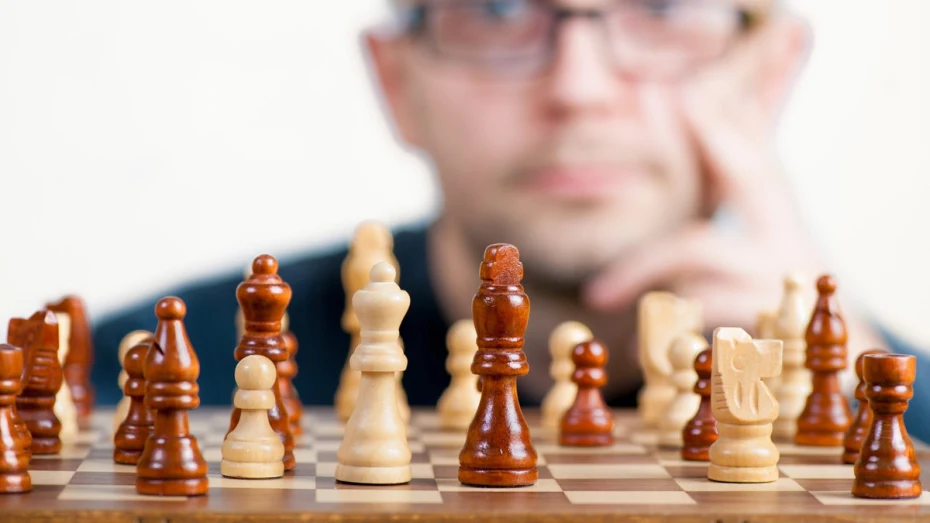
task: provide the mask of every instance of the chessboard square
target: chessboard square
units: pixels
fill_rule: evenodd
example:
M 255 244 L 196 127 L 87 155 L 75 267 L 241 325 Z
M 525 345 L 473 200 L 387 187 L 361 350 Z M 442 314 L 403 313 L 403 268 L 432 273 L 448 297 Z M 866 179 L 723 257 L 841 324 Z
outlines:
M 75 472 L 69 484 L 72 485 L 95 485 L 118 486 L 135 486 L 137 474 L 94 472 Z
M 797 445 L 793 443 L 776 443 L 779 453 L 786 456 L 831 456 L 839 460 L 842 454 L 842 447 L 833 447 L 807 446 Z
M 210 488 L 217 488 L 252 489 L 279 489 L 302 490 L 311 490 L 316 488 L 316 480 L 312 477 L 307 477 L 287 476 L 279 478 L 255 479 L 244 479 L 230 478 L 219 475 L 209 474 L 208 477 Z
M 336 454 L 343 440 L 337 439 L 324 439 L 322 440 L 315 440 L 313 444 L 308 446 L 317 452 L 317 460 L 323 459 L 326 456 L 328 456 L 327 460 L 331 461 L 335 460 Z M 408 447 L 413 454 L 424 453 L 426 448 L 422 441 L 408 441 Z
M 553 479 L 538 479 L 536 483 L 530 486 L 509 488 L 500 488 L 478 487 L 468 486 L 464 485 L 456 479 L 440 479 L 436 481 L 440 492 L 513 492 L 517 490 L 521 492 L 561 492 L 562 490 L 557 481 Z
M 412 478 L 429 479 L 434 479 L 434 474 L 431 463 L 411 463 L 411 470 Z M 316 473 L 317 477 L 326 478 L 334 478 L 337 463 L 333 462 L 321 462 L 316 464 Z
M 338 421 L 332 420 L 328 420 L 313 424 L 310 426 L 308 432 L 315 437 L 323 437 L 328 436 L 341 438 L 345 429 L 344 424 Z
M 130 465 L 118 464 L 111 460 L 107 460 L 87 459 L 78 467 L 77 472 L 89 472 L 122 473 L 132 474 L 136 473 L 136 466 Z
M 899 506 L 918 505 L 930 505 L 930 492 L 924 490 L 919 497 L 911 499 L 870 499 L 854 497 L 849 490 L 842 491 L 814 491 L 810 493 L 824 505 L 895 505 Z
M 542 463 L 555 464 L 624 464 L 630 465 L 637 464 L 655 465 L 656 461 L 655 457 L 648 454 L 548 454 L 539 456 Z
M 171 502 L 186 501 L 190 498 L 177 496 L 145 496 L 137 493 L 134 486 L 88 485 L 68 485 L 63 489 L 58 498 L 59 500 L 78 501 L 142 501 Z
M 661 465 L 665 467 L 702 467 L 705 469 L 709 466 L 709 462 L 705 461 L 698 461 L 684 460 L 679 457 L 675 458 L 670 456 L 666 457 L 661 456 L 660 454 L 658 462 Z
M 45 485 L 60 486 L 67 485 L 71 480 L 75 473 L 74 471 L 62 471 L 30 470 L 29 473 L 33 485 Z
M 29 469 L 30 473 L 34 471 L 76 471 L 78 467 L 82 464 L 82 460 L 76 459 L 62 459 L 60 460 L 32 460 L 29 464 Z
M 294 455 L 296 463 L 315 463 L 318 459 L 317 452 L 315 449 L 301 448 L 296 448 L 292 450 Z
M 566 455 L 600 455 L 623 454 L 646 454 L 647 451 L 645 447 L 641 445 L 626 443 L 616 443 L 610 446 L 594 447 L 579 447 L 563 446 L 556 444 L 538 444 L 533 446 L 539 454 Z
M 444 431 L 438 432 L 428 431 L 424 431 L 419 438 L 423 443 L 431 447 L 447 447 L 461 449 L 465 442 L 466 438 L 466 434 L 464 431 L 460 432 Z
M 382 505 L 388 504 L 442 504 L 442 497 L 439 491 L 386 489 L 348 489 L 316 490 L 315 494 L 317 503 L 366 503 Z
M 665 468 L 658 465 L 648 465 L 640 464 L 622 465 L 610 464 L 606 465 L 594 464 L 552 464 L 547 467 L 554 478 L 559 479 L 619 479 L 640 478 L 645 479 L 670 477 Z
M 559 480 L 558 483 L 563 491 L 635 491 L 682 491 L 673 478 L 663 478 L 661 479 L 567 479 Z
M 707 479 L 677 479 L 675 480 L 682 490 L 689 492 L 745 492 L 788 491 L 804 491 L 804 488 L 792 479 L 784 478 L 780 478 L 775 481 L 764 483 L 728 483 L 712 481 Z
M 565 495 L 572 504 L 622 505 L 693 505 L 697 503 L 685 492 L 679 491 L 566 491 Z
M 658 444 L 658 433 L 654 431 L 645 431 L 641 432 L 635 432 L 630 435 L 630 439 L 633 443 L 650 447 L 656 447 Z
M 787 476 L 794 479 L 854 479 L 853 467 L 849 465 L 836 464 L 838 465 L 780 465 L 779 469 Z
M 91 447 L 87 446 L 64 446 L 58 454 L 47 454 L 41 455 L 35 454 L 31 455 L 33 460 L 49 460 L 82 459 L 86 458 L 91 451 Z
M 80 432 L 63 444 L 63 448 L 68 446 L 77 444 L 92 445 L 98 441 L 101 437 L 103 433 L 96 431 L 86 431 L 84 432 Z

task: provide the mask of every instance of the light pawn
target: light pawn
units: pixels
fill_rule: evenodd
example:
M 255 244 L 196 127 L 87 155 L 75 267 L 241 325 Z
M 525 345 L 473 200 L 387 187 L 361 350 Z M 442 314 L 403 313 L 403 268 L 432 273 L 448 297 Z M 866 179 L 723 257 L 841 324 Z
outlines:
M 268 416 L 268 410 L 274 407 L 276 400 L 272 389 L 275 385 L 276 373 L 275 365 L 266 357 L 258 355 L 251 355 L 242 359 L 236 366 L 235 379 L 238 388 L 234 397 L 234 406 L 241 410 L 239 421 L 235 428 L 225 437 L 221 450 L 221 474 L 226 477 L 250 479 L 273 478 L 281 477 L 284 472 L 284 446 L 282 440 L 272 428 Z
M 773 389 L 779 405 L 779 416 L 774 423 L 773 434 L 775 438 L 787 441 L 792 441 L 797 430 L 797 421 L 804 408 L 806 400 L 811 391 L 811 372 L 804 367 L 807 345 L 805 339 L 805 333 L 811 308 L 804 296 L 802 280 L 797 276 L 792 275 L 785 278 L 783 298 L 775 318 L 771 339 L 777 339 L 783 341 L 783 370 L 779 381 Z
M 73 401 L 69 387 L 64 382 L 57 392 L 53 410 L 61 425 L 59 436 L 63 443 L 74 441 L 79 432 L 78 410 Z M 69 343 L 71 331 L 71 320 L 68 313 L 56 312 L 55 315 L 59 325 L 59 347 L 58 351 L 59 363 L 64 366 L 70 347 Z
M 480 400 L 480 393 L 477 389 L 478 376 L 471 372 L 471 365 L 478 348 L 476 340 L 477 336 L 473 321 L 469 319 L 456 321 L 447 333 L 447 345 L 449 353 L 446 363 L 446 368 L 451 377 L 450 384 L 440 398 L 437 404 L 441 429 L 467 429 L 473 419 Z
M 693 390 L 698 378 L 694 365 L 695 359 L 699 353 L 708 347 L 708 343 L 701 335 L 691 332 L 680 335 L 673 343 L 669 355 L 673 370 L 670 378 L 672 383 L 677 389 L 677 394 L 668 408 L 663 414 L 658 423 L 658 442 L 661 447 L 680 449 L 684 443 L 682 432 L 685 426 L 694 416 L 697 412 L 701 402 L 701 397 Z
M 360 373 L 357 401 L 347 422 L 343 439 L 338 449 L 335 479 L 342 482 L 361 484 L 400 484 L 410 482 L 412 475 L 410 464 L 412 455 L 407 440 L 406 427 L 397 402 L 397 373 L 406 369 L 407 361 L 399 342 L 399 327 L 410 305 L 410 296 L 395 283 L 396 271 L 388 262 L 379 262 L 371 269 L 369 283 L 353 295 L 352 304 L 359 323 L 359 343 L 350 359 L 350 368 Z
M 554 383 L 544 398 L 541 405 L 542 422 L 543 426 L 549 429 L 558 429 L 564 414 L 573 405 L 577 392 L 577 384 L 572 381 L 572 377 L 575 367 L 572 358 L 573 349 L 579 344 L 593 339 L 593 334 L 588 327 L 578 321 L 568 321 L 560 324 L 551 332 L 549 339 L 549 346 L 551 358 L 550 375 Z

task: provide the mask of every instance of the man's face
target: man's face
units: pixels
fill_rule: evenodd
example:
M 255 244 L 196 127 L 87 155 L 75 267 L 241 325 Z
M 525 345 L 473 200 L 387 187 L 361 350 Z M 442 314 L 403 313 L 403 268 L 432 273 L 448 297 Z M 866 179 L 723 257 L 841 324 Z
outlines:
M 700 158 L 682 114 L 681 92 L 688 75 L 648 75 L 622 69 L 602 24 L 592 17 L 576 16 L 562 20 L 547 66 L 531 74 L 515 74 L 442 54 L 423 35 L 399 39 L 391 43 L 392 60 L 376 57 L 383 72 L 397 80 L 383 82 L 403 136 L 433 161 L 441 183 L 446 215 L 464 230 L 469 240 L 480 246 L 502 241 L 519 245 L 522 257 L 542 279 L 570 287 L 579 284 L 635 245 L 666 234 L 707 212 Z M 616 3 L 605 0 L 560 0 L 553 4 L 568 10 L 602 10 Z M 437 23 L 434 29 L 467 32 L 470 25 L 486 23 L 459 12 L 444 24 Z M 506 1 L 489 15 L 519 17 L 520 1 Z M 682 4 L 641 0 L 631 5 Z M 646 31 L 636 43 L 644 46 L 650 36 Z M 517 34 L 508 37 L 520 42 L 530 37 Z

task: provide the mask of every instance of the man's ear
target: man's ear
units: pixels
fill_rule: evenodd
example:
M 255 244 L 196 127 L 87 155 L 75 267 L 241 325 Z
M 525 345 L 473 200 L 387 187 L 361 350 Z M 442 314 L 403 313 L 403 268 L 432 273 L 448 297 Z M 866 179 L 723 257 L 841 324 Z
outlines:
M 369 69 L 372 80 L 379 88 L 384 111 L 390 114 L 389 120 L 393 122 L 393 127 L 398 138 L 408 145 L 414 147 L 421 146 L 418 134 L 414 131 L 412 95 L 410 88 L 408 72 L 406 68 L 404 53 L 409 52 L 409 44 L 402 37 L 391 35 L 387 36 L 366 32 L 363 36 L 364 46 L 367 50 L 369 59 Z
M 813 45 L 813 34 L 811 28 L 806 21 L 794 16 L 788 16 L 776 22 L 777 26 L 773 32 L 766 58 L 769 63 L 763 69 L 760 87 L 759 99 L 773 119 L 777 117 L 790 96 L 797 79 L 807 62 Z

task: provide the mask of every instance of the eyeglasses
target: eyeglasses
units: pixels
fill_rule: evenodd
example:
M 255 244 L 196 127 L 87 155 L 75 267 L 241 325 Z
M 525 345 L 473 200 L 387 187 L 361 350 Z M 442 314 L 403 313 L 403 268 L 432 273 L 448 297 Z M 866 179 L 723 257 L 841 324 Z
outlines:
M 739 37 L 760 24 L 764 14 L 745 9 L 723 0 L 617 0 L 602 9 L 566 9 L 544 0 L 429 0 L 404 9 L 407 31 L 424 42 L 439 56 L 479 70 L 502 76 L 531 76 L 545 71 L 555 59 L 561 24 L 575 17 L 599 22 L 605 36 L 606 49 L 612 64 L 623 73 L 638 77 L 675 79 L 723 55 Z

